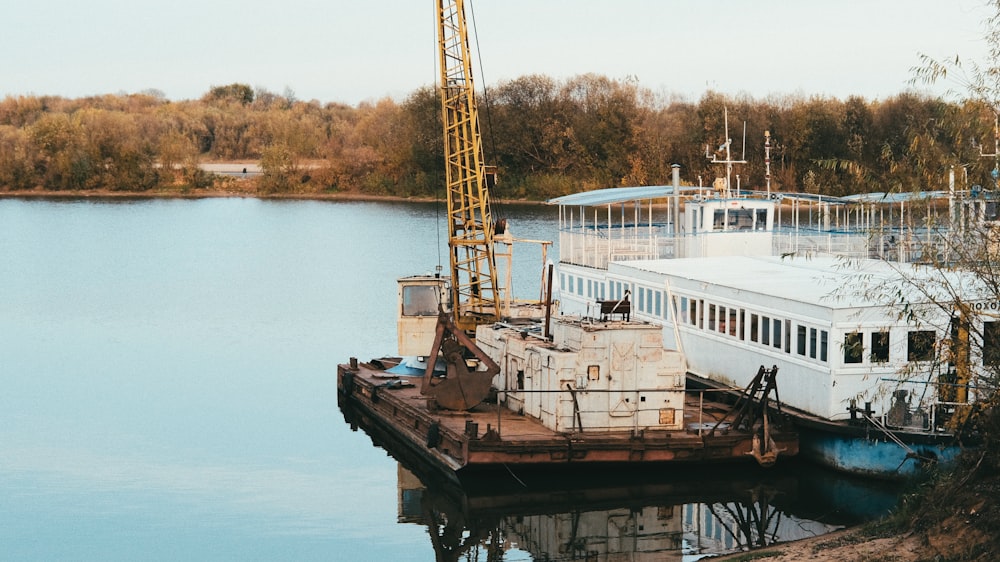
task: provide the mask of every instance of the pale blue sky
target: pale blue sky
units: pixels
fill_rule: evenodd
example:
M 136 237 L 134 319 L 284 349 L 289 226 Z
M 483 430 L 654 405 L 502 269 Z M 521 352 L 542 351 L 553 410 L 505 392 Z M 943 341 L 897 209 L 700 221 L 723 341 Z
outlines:
M 677 93 L 695 102 L 706 89 L 757 97 L 790 94 L 884 98 L 906 90 L 920 52 L 943 59 L 958 54 L 971 59 L 982 59 L 985 17 L 990 13 L 982 0 L 472 0 L 483 64 L 476 68 L 477 87 L 536 73 L 559 79 L 590 72 L 620 79 L 633 77 L 657 93 Z M 300 99 L 353 104 L 389 96 L 400 100 L 418 88 L 436 83 L 433 0 L 350 1 L 346 0 L 172 0 L 38 0 L 7 3 L 3 12 L 3 32 L 0 36 L 0 95 L 57 95 L 71 97 L 158 89 L 174 100 L 198 98 L 212 86 L 240 82 L 281 94 L 289 89 Z

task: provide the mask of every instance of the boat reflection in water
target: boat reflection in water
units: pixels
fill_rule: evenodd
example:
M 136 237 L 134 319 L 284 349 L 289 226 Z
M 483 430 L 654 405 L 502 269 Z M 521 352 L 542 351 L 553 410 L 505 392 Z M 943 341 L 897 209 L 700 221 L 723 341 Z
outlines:
M 400 523 L 426 525 L 437 561 L 478 560 L 578 560 L 598 561 L 631 560 L 696 560 L 704 556 L 731 553 L 819 535 L 884 515 L 897 503 L 897 490 L 889 483 L 849 478 L 791 458 L 768 470 L 744 463 L 632 469 L 611 468 L 535 471 L 520 473 L 505 471 L 463 473 L 460 480 L 414 457 L 382 430 L 362 425 L 374 444 L 386 449 L 398 462 L 398 519 Z M 363 418 L 344 410 L 345 419 L 356 429 Z

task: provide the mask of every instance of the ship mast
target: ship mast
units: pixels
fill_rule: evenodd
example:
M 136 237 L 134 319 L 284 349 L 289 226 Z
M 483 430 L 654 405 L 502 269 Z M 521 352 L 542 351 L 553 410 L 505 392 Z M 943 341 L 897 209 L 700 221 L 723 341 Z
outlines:
M 718 151 L 725 150 L 725 160 L 720 160 L 713 152 L 711 163 L 716 164 L 725 164 L 726 173 L 724 191 L 724 198 L 731 198 L 731 190 L 732 186 L 731 181 L 732 172 L 734 164 L 746 164 L 745 159 L 737 160 L 733 160 L 731 152 L 731 146 L 732 140 L 729 135 L 728 122 L 728 108 L 724 108 L 725 138 L 724 144 L 720 146 Z M 744 158 L 745 156 L 745 123 L 744 125 Z

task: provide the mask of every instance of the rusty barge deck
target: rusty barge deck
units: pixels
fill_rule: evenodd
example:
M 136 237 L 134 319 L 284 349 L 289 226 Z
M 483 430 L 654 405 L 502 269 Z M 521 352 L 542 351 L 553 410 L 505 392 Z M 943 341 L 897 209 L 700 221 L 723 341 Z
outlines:
M 386 364 L 379 360 L 363 363 L 352 359 L 351 364 L 338 365 L 338 399 L 342 409 L 350 409 L 358 424 L 365 428 L 378 425 L 380 430 L 390 432 L 414 452 L 449 472 L 481 468 L 579 466 L 606 464 L 642 465 L 660 463 L 713 463 L 727 461 L 752 462 L 754 441 L 753 432 L 735 430 L 725 424 L 717 425 L 731 411 L 731 406 L 710 400 L 707 392 L 687 393 L 685 400 L 683 430 L 555 432 L 537 420 L 494 403 L 483 403 L 468 411 L 436 410 L 419 390 L 419 379 L 394 375 L 385 370 Z M 797 434 L 772 425 L 771 436 L 784 457 L 798 453 Z

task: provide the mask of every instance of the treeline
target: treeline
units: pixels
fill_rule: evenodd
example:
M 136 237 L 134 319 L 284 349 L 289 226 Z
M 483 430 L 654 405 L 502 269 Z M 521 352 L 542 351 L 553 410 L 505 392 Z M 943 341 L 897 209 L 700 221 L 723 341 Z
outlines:
M 950 167 L 955 166 L 960 182 L 974 183 L 992 189 L 995 160 L 981 153 L 995 154 L 993 114 L 974 104 L 958 104 L 914 93 L 903 93 L 885 100 L 792 96 L 759 99 L 708 92 L 697 101 L 663 98 L 633 83 L 584 74 L 561 82 L 536 74 L 496 85 L 480 95 L 480 116 L 487 162 L 499 165 L 501 197 L 543 199 L 583 189 L 669 183 L 672 163 L 681 164 L 684 183 L 709 185 L 723 171 L 705 156 L 725 142 L 724 115 L 727 109 L 734 157 L 748 161 L 736 169 L 742 188 L 765 187 L 764 132 L 771 132 L 771 189 L 838 195 L 867 191 L 904 191 L 943 188 Z M 439 101 L 433 88 L 419 89 L 402 101 L 388 99 L 351 106 L 298 100 L 290 93 L 279 95 L 242 84 L 213 87 L 201 99 L 173 102 L 156 92 L 71 99 L 44 96 L 8 97 L 0 102 L 0 190 L 100 190 L 131 191 L 208 189 L 221 180 L 198 167 L 205 161 L 260 160 L 263 172 L 252 189 L 259 194 L 351 192 L 376 195 L 433 196 L 441 193 L 444 170 Z

